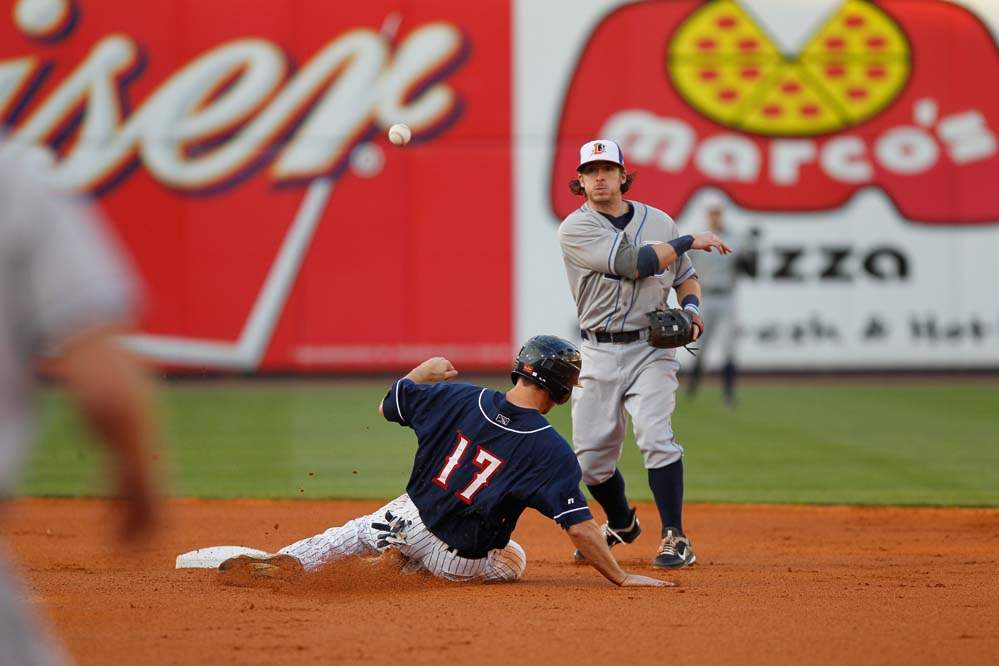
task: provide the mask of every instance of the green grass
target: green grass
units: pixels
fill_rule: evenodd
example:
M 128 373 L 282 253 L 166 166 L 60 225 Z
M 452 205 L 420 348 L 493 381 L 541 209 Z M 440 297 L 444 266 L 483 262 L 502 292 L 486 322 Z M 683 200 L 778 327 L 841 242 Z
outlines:
M 990 384 L 937 384 L 910 387 L 749 387 L 742 391 L 737 410 L 724 408 L 717 392 L 706 391 L 693 402 L 681 394 L 673 425 L 686 451 L 688 501 L 999 506 L 999 386 Z M 386 389 L 382 382 L 259 384 L 166 384 L 161 397 L 169 447 L 164 457 L 173 495 L 208 497 L 386 498 L 401 492 L 408 477 L 413 447 L 412 431 L 380 420 L 375 407 Z M 88 446 L 62 392 L 48 389 L 41 399 L 42 440 L 25 473 L 19 492 L 32 495 L 93 495 L 103 491 L 97 463 L 100 455 Z M 651 499 L 640 455 L 629 433 L 621 464 L 634 499 Z M 571 430 L 567 406 L 552 413 L 553 424 L 567 437 Z

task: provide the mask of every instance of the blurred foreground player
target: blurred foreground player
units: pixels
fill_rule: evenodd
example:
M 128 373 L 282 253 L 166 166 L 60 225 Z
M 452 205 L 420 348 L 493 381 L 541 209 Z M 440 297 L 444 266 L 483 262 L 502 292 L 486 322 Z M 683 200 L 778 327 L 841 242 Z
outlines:
M 454 581 L 513 581 L 521 578 L 527 565 L 524 549 L 510 538 L 524 509 L 530 506 L 555 521 L 594 567 L 610 581 L 620 586 L 668 586 L 665 581 L 624 572 L 616 562 L 580 491 L 581 471 L 571 448 L 542 415 L 567 400 L 580 375 L 580 353 L 571 343 L 553 336 L 535 336 L 526 343 L 515 360 L 511 377 L 515 386 L 505 393 L 471 385 L 444 383 L 458 373 L 447 359 L 437 357 L 425 361 L 393 385 L 378 409 L 385 419 L 413 429 L 418 439 L 415 460 L 406 493 L 371 514 L 290 545 L 267 557 L 238 556 L 219 565 L 223 574 L 288 578 L 350 556 L 373 556 L 394 548 L 406 559 L 406 571 L 426 570 L 435 576 Z
M 155 504 L 147 458 L 155 437 L 150 387 L 138 367 L 112 339 L 131 318 L 135 290 L 132 277 L 88 209 L 60 194 L 24 158 L 22 152 L 0 141 L 0 497 L 8 496 L 33 436 L 33 396 L 35 365 L 40 356 L 51 357 L 75 401 L 78 410 L 110 452 L 124 516 L 122 535 L 130 540 L 146 532 L 152 524 Z M 0 664 L 15 666 L 65 663 L 65 656 L 42 635 L 21 601 L 21 596 L 0 553 Z

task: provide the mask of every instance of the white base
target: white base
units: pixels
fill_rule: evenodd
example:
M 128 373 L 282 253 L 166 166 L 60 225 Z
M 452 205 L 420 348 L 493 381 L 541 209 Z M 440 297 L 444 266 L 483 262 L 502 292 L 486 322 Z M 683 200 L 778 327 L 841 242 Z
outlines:
M 176 569 L 191 568 L 217 568 L 224 560 L 241 555 L 248 555 L 257 557 L 268 555 L 268 552 L 242 546 L 213 546 L 195 550 L 178 555 L 176 559 Z

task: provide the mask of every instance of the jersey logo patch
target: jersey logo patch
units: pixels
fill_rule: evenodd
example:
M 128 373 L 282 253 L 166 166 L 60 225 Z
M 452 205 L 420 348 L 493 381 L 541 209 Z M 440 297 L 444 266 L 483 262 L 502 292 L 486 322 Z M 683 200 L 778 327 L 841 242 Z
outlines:
M 500 423 L 501 425 L 508 426 L 512 420 L 504 414 L 498 414 L 495 418 L 496 422 Z

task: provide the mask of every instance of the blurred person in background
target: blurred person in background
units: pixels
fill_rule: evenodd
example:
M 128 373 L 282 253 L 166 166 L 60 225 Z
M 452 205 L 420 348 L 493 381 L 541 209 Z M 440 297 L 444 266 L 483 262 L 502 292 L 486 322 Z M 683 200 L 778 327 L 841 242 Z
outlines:
M 156 443 L 152 388 L 139 366 L 114 340 L 131 322 L 138 289 L 129 267 L 90 208 L 57 191 L 24 150 L 0 139 L 0 524 L 19 469 L 34 438 L 34 393 L 37 362 L 44 359 L 64 382 L 81 416 L 108 450 L 110 471 L 122 509 L 121 537 L 130 542 L 147 533 L 153 525 L 157 504 L 149 462 Z M 23 603 L 20 590 L 0 550 L 0 664 L 16 666 L 65 663 L 66 657 L 44 634 Z
M 688 385 L 688 396 L 694 397 L 698 389 L 706 357 L 712 348 L 722 348 L 722 388 L 725 404 L 730 407 L 735 406 L 736 348 L 738 329 L 736 314 L 736 291 L 738 279 L 737 269 L 740 259 L 748 249 L 749 237 L 736 234 L 725 222 L 724 207 L 717 202 L 707 207 L 706 216 L 708 228 L 723 240 L 732 250 L 730 254 L 699 253 L 691 258 L 697 273 L 705 299 L 701 309 L 706 328 L 704 332 L 698 339 L 699 350 L 695 358 Z

